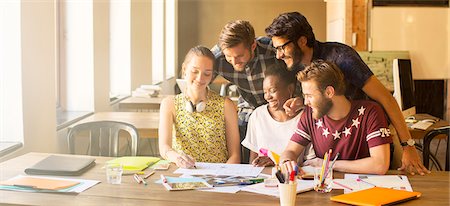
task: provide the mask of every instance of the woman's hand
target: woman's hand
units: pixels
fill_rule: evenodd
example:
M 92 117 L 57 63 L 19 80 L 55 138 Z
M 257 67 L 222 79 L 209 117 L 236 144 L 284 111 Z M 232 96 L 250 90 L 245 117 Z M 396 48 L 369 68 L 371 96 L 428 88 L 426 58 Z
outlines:
M 273 166 L 275 165 L 273 161 L 267 156 L 260 156 L 256 157 L 252 162 L 253 167 L 254 166 L 261 167 L 266 167 Z

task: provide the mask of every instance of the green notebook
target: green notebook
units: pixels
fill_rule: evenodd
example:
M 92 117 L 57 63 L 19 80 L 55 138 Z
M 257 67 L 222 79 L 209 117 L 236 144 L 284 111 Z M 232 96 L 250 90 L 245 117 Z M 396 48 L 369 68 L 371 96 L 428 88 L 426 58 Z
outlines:
M 137 172 L 141 171 L 145 169 L 151 165 L 159 161 L 161 159 L 157 157 L 136 156 L 123 156 L 125 157 L 120 157 L 106 162 L 109 163 L 115 163 L 122 164 L 123 166 L 124 174 L 134 173 Z

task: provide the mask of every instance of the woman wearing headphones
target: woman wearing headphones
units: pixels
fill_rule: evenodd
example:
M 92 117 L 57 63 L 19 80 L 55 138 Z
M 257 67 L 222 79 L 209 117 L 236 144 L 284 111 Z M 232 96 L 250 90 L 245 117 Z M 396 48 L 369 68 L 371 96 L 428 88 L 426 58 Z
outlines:
M 162 157 L 172 162 L 176 163 L 178 167 L 187 168 L 191 168 L 195 166 L 195 161 L 204 162 L 229 163 L 240 163 L 240 153 L 239 136 L 236 107 L 232 101 L 228 98 L 219 96 L 216 92 L 210 91 L 207 87 L 212 80 L 214 64 L 214 56 L 208 48 L 201 46 L 197 46 L 189 50 L 182 65 L 182 72 L 187 84 L 186 90 L 175 96 L 165 98 L 161 103 L 160 112 L 159 137 L 159 150 Z M 172 134 L 173 128 L 175 129 L 175 135 Z

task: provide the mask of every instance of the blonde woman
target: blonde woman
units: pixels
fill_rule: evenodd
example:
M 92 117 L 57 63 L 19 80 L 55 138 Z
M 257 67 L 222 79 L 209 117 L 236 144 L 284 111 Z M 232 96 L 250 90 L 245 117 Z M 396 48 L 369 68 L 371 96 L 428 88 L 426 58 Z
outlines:
M 178 166 L 184 168 L 190 168 L 195 166 L 195 162 L 240 163 L 240 152 L 238 124 L 236 107 L 230 99 L 219 96 L 216 92 L 210 91 L 207 87 L 212 80 L 214 64 L 214 56 L 208 48 L 202 46 L 198 46 L 191 49 L 187 54 L 182 65 L 182 72 L 187 84 L 187 89 L 180 94 L 173 97 L 167 97 L 162 101 L 160 111 L 159 140 L 159 149 L 162 157 L 173 162 Z M 175 135 L 173 135 L 173 128 L 175 128 Z

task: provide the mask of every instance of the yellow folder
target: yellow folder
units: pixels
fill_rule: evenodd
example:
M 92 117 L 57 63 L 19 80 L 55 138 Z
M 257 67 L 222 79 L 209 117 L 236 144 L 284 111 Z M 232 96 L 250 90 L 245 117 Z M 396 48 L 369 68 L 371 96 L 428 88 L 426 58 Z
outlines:
M 108 163 L 113 163 L 122 164 L 123 166 L 124 173 L 131 172 L 135 172 L 144 170 L 144 169 L 160 160 L 160 158 L 156 157 L 135 156 L 134 156 L 126 156 L 122 157 L 116 158 L 107 162 Z
M 413 192 L 393 189 L 380 187 L 375 187 L 368 189 L 346 194 L 339 195 L 330 197 L 331 200 L 343 203 L 354 205 L 369 206 L 373 206 L 390 205 L 395 204 L 417 198 L 421 196 L 421 192 Z

